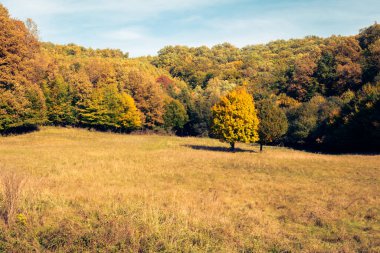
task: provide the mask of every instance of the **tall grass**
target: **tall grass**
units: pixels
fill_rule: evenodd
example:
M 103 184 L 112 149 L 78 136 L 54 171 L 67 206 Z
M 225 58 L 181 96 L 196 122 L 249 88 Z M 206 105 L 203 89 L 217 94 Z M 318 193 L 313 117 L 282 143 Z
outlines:
M 302 252 L 378 252 L 380 248 L 380 156 L 314 154 L 282 148 L 266 148 L 263 153 L 258 152 L 258 147 L 239 144 L 240 152 L 233 153 L 225 151 L 225 145 L 211 139 L 124 135 L 94 132 L 76 129 L 44 128 L 39 132 L 25 135 L 0 138 L 0 165 L 9 170 L 20 168 L 18 172 L 28 177 L 28 183 L 23 185 L 14 227 L 0 223 L 0 251 L 13 252 L 51 251 L 70 252 Z
M 10 225 L 14 222 L 18 208 L 21 194 L 21 189 L 25 181 L 23 176 L 15 173 L 6 173 L 1 176 L 2 190 L 2 198 L 0 206 L 0 212 L 6 224 Z

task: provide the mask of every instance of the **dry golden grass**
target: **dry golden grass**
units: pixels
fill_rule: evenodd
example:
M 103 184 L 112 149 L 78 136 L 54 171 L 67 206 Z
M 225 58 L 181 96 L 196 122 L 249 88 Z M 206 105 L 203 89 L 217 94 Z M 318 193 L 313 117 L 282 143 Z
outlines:
M 380 252 L 380 156 L 314 154 L 282 148 L 266 148 L 263 153 L 258 153 L 258 148 L 241 144 L 237 147 L 249 152 L 230 153 L 219 149 L 228 146 L 211 139 L 128 135 L 93 132 L 78 129 L 44 128 L 40 131 L 25 135 L 0 138 L 0 165 L 2 174 L 12 171 L 22 175 L 26 180 L 20 201 L 15 224 L 10 226 L 0 221 L 0 251 L 27 252 L 33 251 L 168 252 Z

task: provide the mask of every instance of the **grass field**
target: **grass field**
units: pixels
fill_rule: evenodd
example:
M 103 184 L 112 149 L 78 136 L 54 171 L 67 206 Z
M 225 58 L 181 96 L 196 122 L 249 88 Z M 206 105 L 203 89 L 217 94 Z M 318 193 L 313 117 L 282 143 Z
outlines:
M 10 182 L 8 188 L 22 179 L 19 200 L 14 196 L 15 208 L 8 222 L 3 214 L 0 223 L 0 251 L 11 252 L 53 251 L 68 252 L 294 252 L 380 252 L 380 156 L 314 154 L 282 148 L 265 148 L 263 153 L 258 153 L 258 147 L 240 144 L 236 153 L 225 152 L 228 146 L 212 139 L 133 135 L 92 132 L 86 130 L 47 127 L 38 132 L 18 136 L 0 137 L 0 166 L 3 182 Z M 0 209 L 6 209 L 7 187 L 3 187 Z

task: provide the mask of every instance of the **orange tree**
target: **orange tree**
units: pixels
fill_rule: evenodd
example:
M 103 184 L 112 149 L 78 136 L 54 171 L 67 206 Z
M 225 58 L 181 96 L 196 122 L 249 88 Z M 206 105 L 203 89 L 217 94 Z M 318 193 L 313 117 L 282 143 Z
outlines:
M 46 108 L 42 91 L 35 81 L 32 80 L 35 75 L 34 63 L 35 57 L 39 49 L 37 38 L 35 38 L 25 26 L 23 22 L 10 18 L 8 11 L 0 3 L 0 133 L 7 130 L 33 126 L 41 124 L 45 121 Z

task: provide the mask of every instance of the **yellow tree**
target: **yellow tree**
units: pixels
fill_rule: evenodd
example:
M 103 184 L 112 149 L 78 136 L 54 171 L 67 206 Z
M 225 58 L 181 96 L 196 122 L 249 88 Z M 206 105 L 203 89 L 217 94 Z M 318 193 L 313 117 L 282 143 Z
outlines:
M 138 128 L 142 126 L 141 113 L 137 108 L 133 99 L 131 96 L 123 92 L 123 93 L 120 94 L 120 98 L 122 103 L 122 112 L 119 113 L 119 126 L 120 124 L 122 130 L 125 131 L 130 131 L 134 129 Z
M 214 135 L 222 141 L 230 144 L 232 152 L 235 148 L 235 142 L 251 143 L 259 140 L 258 129 L 259 121 L 256 112 L 252 96 L 248 94 L 245 88 L 241 87 L 229 93 L 220 100 L 216 105 L 212 107 L 213 120 L 212 125 L 212 131 Z

